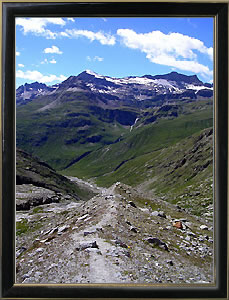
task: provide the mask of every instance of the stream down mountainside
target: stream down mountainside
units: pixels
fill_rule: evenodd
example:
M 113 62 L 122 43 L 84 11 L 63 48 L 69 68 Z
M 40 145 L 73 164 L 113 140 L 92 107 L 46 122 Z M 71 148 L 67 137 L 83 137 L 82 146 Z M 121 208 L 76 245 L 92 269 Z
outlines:
M 87 201 L 77 201 L 69 196 L 58 194 L 59 200 L 34 207 L 27 210 L 18 210 L 16 216 L 17 227 L 16 246 L 16 283 L 44 283 L 131 283 L 135 284 L 156 283 L 214 283 L 213 242 L 213 211 L 212 206 L 207 207 L 207 211 L 212 211 L 212 218 L 199 217 L 192 215 L 180 206 L 173 205 L 160 199 L 152 197 L 137 189 L 118 182 L 106 189 L 98 187 L 94 184 L 71 177 L 70 180 L 90 189 L 97 194 Z M 27 184 L 17 186 L 17 198 L 21 195 L 37 193 L 41 192 L 40 187 L 35 188 Z

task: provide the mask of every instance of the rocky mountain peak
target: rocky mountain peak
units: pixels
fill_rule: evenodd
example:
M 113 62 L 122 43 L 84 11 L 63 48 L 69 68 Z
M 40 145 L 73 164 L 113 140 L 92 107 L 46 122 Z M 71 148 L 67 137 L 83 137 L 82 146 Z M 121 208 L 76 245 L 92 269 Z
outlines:
M 150 76 L 152 75 L 145 75 L 142 77 L 146 78 L 151 79 L 163 79 L 171 81 L 187 83 L 187 84 L 202 85 L 203 85 L 203 82 L 198 79 L 197 75 L 186 75 L 173 71 L 169 73 L 168 74 L 158 75 Z
M 121 105 L 130 105 L 130 102 L 135 105 L 134 102 L 142 103 L 145 101 L 149 101 L 153 103 L 159 97 L 162 102 L 167 99 L 182 99 L 184 96 L 195 100 L 201 90 L 201 97 L 212 97 L 213 91 L 212 85 L 203 83 L 196 75 L 191 75 L 189 76 L 175 72 L 161 75 L 130 76 L 122 78 L 118 78 L 100 75 L 90 70 L 86 70 L 75 76 L 71 76 L 57 86 L 57 85 L 49 87 L 44 84 L 36 82 L 19 87 L 16 92 L 17 105 L 25 104 L 35 98 L 41 95 L 45 95 L 67 91 L 76 92 L 89 92 L 96 97 L 102 98 L 101 101 L 111 105 L 121 103 Z M 115 99 L 116 103 L 110 103 Z
M 89 70 L 86 70 L 82 72 L 77 76 L 77 79 L 84 80 L 93 79 L 91 78 L 99 77 L 103 77 L 99 75 L 94 72 Z
M 47 85 L 43 83 L 39 83 L 37 80 L 36 82 L 30 83 L 25 83 L 25 84 L 18 87 L 17 91 L 26 91 L 35 90 L 37 91 L 41 89 L 48 89 L 48 86 Z
M 25 82 L 25 86 L 30 88 L 30 87 L 35 89 L 42 88 L 46 88 L 47 86 L 47 85 L 43 83 L 40 83 L 37 81 L 30 84 L 26 83 Z
M 60 82 L 60 86 L 68 86 L 66 85 L 71 84 L 75 82 L 77 78 L 77 76 L 70 75 L 72 76 L 69 77 L 61 83 Z

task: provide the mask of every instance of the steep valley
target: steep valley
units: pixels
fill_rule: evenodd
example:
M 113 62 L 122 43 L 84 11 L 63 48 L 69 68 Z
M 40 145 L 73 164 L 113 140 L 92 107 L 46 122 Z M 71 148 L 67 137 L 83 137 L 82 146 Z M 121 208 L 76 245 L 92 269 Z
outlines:
M 50 88 L 42 89 L 38 83 L 17 88 L 17 146 L 33 155 L 37 156 L 48 163 L 53 168 L 60 171 L 66 169 L 81 158 L 94 153 L 104 147 L 121 142 L 120 146 L 124 146 L 122 140 L 135 139 L 140 132 L 144 141 L 139 150 L 139 155 L 143 146 L 148 149 L 142 149 L 145 154 L 150 148 L 152 143 L 160 147 L 165 142 L 167 146 L 169 141 L 165 141 L 165 131 L 171 135 L 170 141 L 175 138 L 174 142 L 182 138 L 190 135 L 202 129 L 212 126 L 213 112 L 212 88 L 198 80 L 197 76 L 186 76 L 175 72 L 155 78 L 149 75 L 141 77 L 117 79 L 102 76 L 86 71 L 76 76 L 71 76 L 58 86 L 53 86 L 50 92 Z M 154 130 L 158 131 L 155 142 L 152 135 L 151 141 L 144 137 L 154 134 Z M 145 100 L 139 99 L 138 94 L 145 93 L 149 91 Z M 180 131 L 178 136 L 173 132 L 171 126 Z M 28 93 L 34 95 L 29 98 Z M 174 120 L 176 122 L 168 122 Z M 163 120 L 167 121 L 163 124 Z
M 175 284 L 185 283 L 200 284 L 214 282 L 214 239 L 213 164 L 214 146 L 212 85 L 200 82 L 197 76 L 187 76 L 173 72 L 165 75 L 133 77 L 119 79 L 99 75 L 90 71 L 86 71 L 76 76 L 72 76 L 58 86 L 49 87 L 36 83 L 22 87 L 17 90 L 17 149 L 16 236 L 16 275 L 17 283 L 113 283 L 154 284 L 158 283 Z

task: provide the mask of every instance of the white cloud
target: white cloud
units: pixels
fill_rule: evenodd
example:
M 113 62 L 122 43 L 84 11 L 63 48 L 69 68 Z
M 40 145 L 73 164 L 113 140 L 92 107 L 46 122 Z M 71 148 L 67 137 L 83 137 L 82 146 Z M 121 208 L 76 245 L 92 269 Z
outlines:
M 211 60 L 213 61 L 213 48 L 211 47 L 207 49 L 207 52 Z
M 48 63 L 48 59 L 45 58 L 41 63 L 41 64 L 45 64 Z
M 96 61 L 101 62 L 105 59 L 104 58 L 97 56 L 92 57 L 88 56 L 85 58 L 89 61 Z
M 100 62 L 101 62 L 105 59 L 104 58 L 97 56 L 95 56 L 94 59 Z
M 19 67 L 23 68 L 24 66 L 24 64 L 18 64 L 18 68 Z
M 60 50 L 57 46 L 53 46 L 50 48 L 45 48 L 43 52 L 46 53 L 52 53 L 53 55 L 53 53 L 57 54 L 61 54 L 64 52 L 60 51 Z
M 16 56 L 20 56 L 20 52 L 18 51 L 16 51 Z
M 66 32 L 61 32 L 60 35 L 65 36 L 71 38 L 85 37 L 89 39 L 91 42 L 95 40 L 99 41 L 102 45 L 114 45 L 116 41 L 115 42 L 115 38 L 113 35 L 105 33 L 101 31 L 95 32 L 87 30 L 80 30 L 74 29 L 70 30 L 68 29 L 64 31 Z
M 52 64 L 56 64 L 56 60 L 54 59 L 53 59 L 49 62 Z
M 159 64 L 177 68 L 183 70 L 190 71 L 207 75 L 212 77 L 212 72 L 207 66 L 200 64 L 197 60 L 197 52 L 207 55 L 211 60 L 213 57 L 213 48 L 207 48 L 202 41 L 192 37 L 178 33 L 173 33 L 165 34 L 160 31 L 154 31 L 147 33 L 143 34 L 139 34 L 134 31 L 130 29 L 120 29 L 116 32 L 121 38 L 122 43 L 126 46 L 133 49 L 137 49 L 146 54 L 146 56 L 151 62 Z
M 106 18 L 102 18 L 103 21 L 106 22 L 107 22 L 107 19 Z
M 95 32 L 88 30 L 67 29 L 67 30 L 59 32 L 54 32 L 46 27 L 51 24 L 54 25 L 58 25 L 63 27 L 67 21 L 75 22 L 75 18 L 66 18 L 65 20 L 62 18 L 35 18 L 37 17 L 29 18 L 25 18 L 18 17 L 16 20 L 16 25 L 20 27 L 23 33 L 26 34 L 31 33 L 38 36 L 43 36 L 48 39 L 55 39 L 58 37 L 65 37 L 72 38 L 85 37 L 92 41 L 97 40 L 103 45 L 115 45 L 115 36 L 105 33 L 101 31 Z M 105 23 L 108 19 L 102 18 Z
M 47 38 L 48 39 L 56 39 L 57 33 L 53 32 L 46 28 L 49 24 L 64 26 L 67 23 L 61 18 L 39 18 L 35 17 L 31 18 L 18 18 L 20 17 L 16 18 L 16 25 L 21 27 L 21 31 L 22 30 L 24 34 L 31 33 L 32 33 L 39 36 L 43 36 Z
M 60 32 L 59 35 L 65 37 L 69 37 L 69 35 L 65 32 Z
M 63 75 L 58 76 L 54 75 L 44 75 L 38 71 L 34 70 L 35 71 L 27 71 L 23 72 L 22 70 L 18 70 L 17 72 L 16 70 L 16 77 L 19 78 L 26 79 L 32 81 L 37 81 L 43 83 L 49 83 L 55 81 L 63 81 L 67 79 L 67 77 Z
M 46 64 L 51 63 L 52 64 L 56 64 L 56 60 L 54 59 L 50 60 L 50 61 L 46 58 L 40 63 L 42 64 Z
M 67 18 L 68 21 L 75 22 L 75 19 L 73 18 Z
M 199 73 L 202 75 L 206 75 L 212 77 L 213 75 L 213 71 L 211 71 L 208 67 L 201 64 L 196 61 L 180 60 L 175 59 L 173 56 L 171 56 L 162 54 L 155 57 L 148 55 L 146 56 L 150 61 L 154 63 L 168 66 L 173 67 L 178 69 L 187 71 L 191 71 L 194 73 Z

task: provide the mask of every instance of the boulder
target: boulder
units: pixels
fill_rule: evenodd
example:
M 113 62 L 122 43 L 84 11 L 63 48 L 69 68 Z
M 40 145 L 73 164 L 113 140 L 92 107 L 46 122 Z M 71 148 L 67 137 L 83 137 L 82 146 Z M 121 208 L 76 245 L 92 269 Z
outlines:
M 84 236 L 91 235 L 89 234 L 94 234 L 98 231 L 96 230 L 92 230 L 94 231 L 86 231 L 84 232 Z
M 51 235 L 52 234 L 58 231 L 58 227 L 56 227 L 52 229 L 48 232 L 44 234 L 44 235 L 48 233 Z
M 146 239 L 148 240 L 147 241 L 152 244 L 154 244 L 154 245 L 159 247 L 167 251 L 169 251 L 167 245 L 159 239 L 158 238 L 150 237 Z
M 86 219 L 89 215 L 90 214 L 86 214 L 82 216 L 77 219 L 81 221 Z
M 129 201 L 128 204 L 135 208 L 137 208 L 136 204 L 132 201 Z
M 200 228 L 202 230 L 208 230 L 208 227 L 205 225 L 201 225 Z
M 118 245 L 123 248 L 128 248 L 128 247 L 125 243 L 118 239 L 116 239 L 115 242 L 116 245 Z
M 24 210 L 29 210 L 30 208 L 30 203 L 26 200 L 22 201 L 24 200 L 20 200 L 16 199 L 16 209 L 17 211 Z
M 189 236 L 196 237 L 196 234 L 190 231 L 187 232 L 187 233 Z
M 168 260 L 167 263 L 168 265 L 173 266 L 174 265 L 172 260 Z
M 166 218 L 166 216 L 164 212 L 163 211 L 159 211 L 158 216 L 163 217 L 161 218 Z
M 99 248 L 96 242 L 97 241 L 92 241 L 94 242 L 87 242 L 79 243 L 79 246 L 75 248 L 77 249 L 75 250 L 81 251 L 79 250 L 83 250 L 89 248 L 97 248 L 97 249 Z
M 129 251 L 125 250 L 123 252 L 125 255 L 126 256 L 129 258 L 131 257 L 131 255 Z
M 16 252 L 16 258 L 18 258 L 23 252 L 27 250 L 27 248 L 26 247 L 23 247 L 19 248 Z
M 58 228 L 58 234 L 62 234 L 60 233 L 67 231 L 67 229 L 71 226 L 67 225 L 64 225 Z
M 183 226 L 181 221 L 175 221 L 173 224 L 173 226 L 179 229 L 183 229 Z
M 130 230 L 135 233 L 137 233 L 137 229 L 135 227 L 131 227 Z
M 55 192 L 41 187 L 37 187 L 30 184 L 24 184 L 20 186 L 17 186 L 16 199 L 16 209 L 17 211 L 22 210 L 28 210 L 32 207 L 33 207 L 46 204 L 55 203 L 59 203 L 61 198 Z
M 159 212 L 158 211 L 154 211 L 150 214 L 153 216 L 158 216 Z

